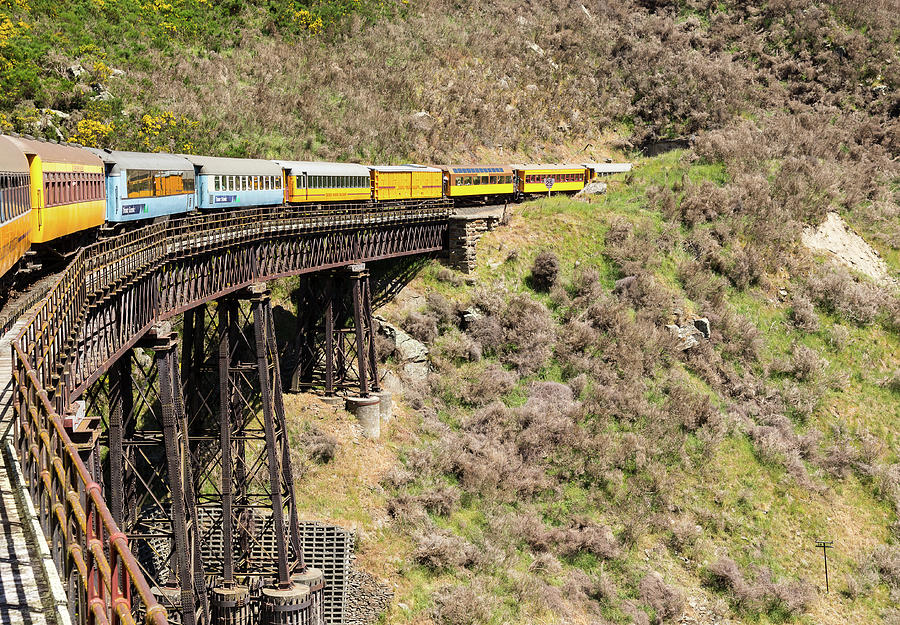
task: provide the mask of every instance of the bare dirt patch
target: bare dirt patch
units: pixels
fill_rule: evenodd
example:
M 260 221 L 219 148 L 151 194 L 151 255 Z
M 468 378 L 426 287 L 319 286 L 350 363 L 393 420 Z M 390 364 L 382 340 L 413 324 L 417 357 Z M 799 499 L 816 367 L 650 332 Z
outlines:
M 842 264 L 871 278 L 880 284 L 887 286 L 897 286 L 897 279 L 891 275 L 887 265 L 877 252 L 860 236 L 848 227 L 838 213 L 831 212 L 818 228 L 807 227 L 802 234 L 802 243 L 811 250 L 825 253 Z

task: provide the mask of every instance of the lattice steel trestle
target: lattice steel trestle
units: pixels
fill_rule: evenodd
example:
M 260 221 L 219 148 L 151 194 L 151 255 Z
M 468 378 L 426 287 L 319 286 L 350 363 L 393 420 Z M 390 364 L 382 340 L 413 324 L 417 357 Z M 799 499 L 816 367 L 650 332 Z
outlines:
M 83 441 L 85 454 L 110 504 L 114 520 L 129 536 L 140 565 L 159 602 L 166 608 L 171 620 L 185 624 L 318 623 L 322 608 L 322 574 L 305 566 L 302 553 L 278 354 L 270 297 L 266 285 L 258 284 L 185 312 L 181 337 L 168 322 L 156 325 L 91 388 L 86 397 L 85 414 L 105 423 L 100 435 Z

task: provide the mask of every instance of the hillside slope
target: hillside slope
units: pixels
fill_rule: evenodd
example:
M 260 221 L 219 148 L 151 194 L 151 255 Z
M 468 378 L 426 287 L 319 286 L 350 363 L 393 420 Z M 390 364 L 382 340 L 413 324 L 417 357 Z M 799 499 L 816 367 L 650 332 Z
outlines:
M 299 486 L 307 511 L 361 530 L 360 563 L 398 593 L 384 622 L 439 623 L 820 623 L 897 622 L 900 490 L 897 437 L 900 426 L 900 342 L 897 292 L 847 272 L 834 262 L 795 246 L 780 252 L 785 270 L 753 272 L 758 261 L 725 262 L 725 254 L 776 254 L 767 242 L 728 237 L 726 247 L 712 244 L 733 219 L 746 222 L 748 215 L 731 215 L 695 225 L 677 215 L 702 199 L 737 192 L 725 168 L 701 163 L 689 152 L 639 161 L 635 174 L 593 204 L 557 197 L 515 207 L 511 223 L 482 238 L 474 281 L 433 263 L 381 314 L 430 345 L 433 372 L 425 383 L 404 378 L 401 413 L 377 443 L 349 435 L 345 423 L 297 412 L 297 422 L 338 434 L 337 459 L 324 464 L 299 456 L 309 472 Z M 665 326 L 708 318 L 712 333 L 686 352 Z M 550 291 L 542 289 L 536 255 L 549 249 L 557 257 L 559 273 Z M 831 594 L 825 594 L 820 539 L 835 541 L 829 559 Z M 891 275 L 900 273 L 896 257 L 885 253 Z M 402 369 L 387 348 L 387 369 Z M 615 285 L 625 276 L 637 277 L 626 289 Z
M 203 152 L 241 156 L 440 161 L 473 158 L 482 152 L 503 158 L 549 159 L 574 150 L 603 152 L 606 137 L 618 136 L 623 147 L 722 127 L 762 109 L 792 114 L 824 110 L 827 123 L 855 125 L 861 117 L 875 122 L 865 138 L 896 153 L 898 146 L 898 13 L 893 0 L 777 1 L 760 6 L 729 0 L 660 0 L 454 3 L 448 0 L 254 0 L 250 1 L 162 0 L 3 0 L 0 7 L 0 127 L 110 147 Z

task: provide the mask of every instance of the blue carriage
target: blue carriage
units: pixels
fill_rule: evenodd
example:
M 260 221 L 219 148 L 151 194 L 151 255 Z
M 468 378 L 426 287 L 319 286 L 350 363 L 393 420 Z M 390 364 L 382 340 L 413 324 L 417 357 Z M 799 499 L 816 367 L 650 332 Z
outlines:
M 138 221 L 186 213 L 195 208 L 195 181 L 194 166 L 183 157 L 170 154 L 143 153 L 86 148 L 104 160 L 106 174 L 107 200 L 106 223 L 113 224 Z
M 193 165 L 196 178 L 196 204 L 199 209 L 211 209 L 234 208 L 279 205 L 284 202 L 282 168 L 273 161 L 188 155 L 183 156 Z

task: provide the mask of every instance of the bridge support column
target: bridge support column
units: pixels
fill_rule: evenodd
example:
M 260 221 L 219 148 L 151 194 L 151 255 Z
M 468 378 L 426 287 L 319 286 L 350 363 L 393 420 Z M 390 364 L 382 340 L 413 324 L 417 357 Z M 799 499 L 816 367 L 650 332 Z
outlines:
M 208 611 L 205 581 L 199 543 L 200 539 L 192 472 L 192 465 L 184 403 L 176 355 L 177 336 L 167 324 L 159 324 L 152 329 L 145 345 L 154 350 L 159 379 L 159 395 L 162 420 L 162 430 L 169 490 L 171 495 L 171 512 L 175 559 L 175 565 L 170 571 L 168 595 L 176 584 L 179 589 L 179 605 L 184 625 L 194 625 L 208 622 Z
M 126 436 L 125 425 L 133 410 L 133 391 L 131 369 L 132 353 L 129 349 L 111 368 L 109 376 L 109 418 L 108 435 L 109 455 L 108 459 L 109 473 L 109 501 L 111 514 L 118 527 L 122 528 L 126 527 L 126 499 L 134 500 L 126 496 L 126 459 L 124 443 Z M 133 465 L 133 455 L 129 455 L 128 462 Z M 133 511 L 129 511 L 129 518 L 134 519 Z

